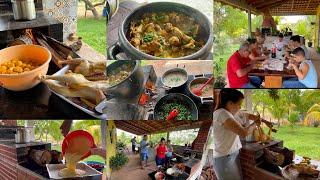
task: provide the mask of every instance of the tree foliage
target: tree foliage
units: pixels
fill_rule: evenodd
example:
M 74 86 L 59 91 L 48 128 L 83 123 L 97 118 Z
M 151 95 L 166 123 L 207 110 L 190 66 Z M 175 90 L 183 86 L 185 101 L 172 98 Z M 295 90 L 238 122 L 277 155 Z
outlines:
M 304 123 L 306 125 L 310 125 L 308 126 L 313 125 L 318 126 L 320 123 L 320 104 L 316 104 L 314 105 L 309 109 L 305 118 Z
M 295 113 L 299 116 L 298 121 L 300 117 L 304 117 L 308 116 L 311 117 L 313 110 L 311 107 L 320 102 L 320 90 L 308 90 L 290 89 L 268 90 L 260 90 L 253 90 L 252 100 L 253 104 L 254 110 L 260 112 L 264 118 L 265 114 L 265 111 L 267 111 L 271 114 L 274 119 L 277 119 L 279 124 L 281 124 L 281 120 L 287 119 L 290 123 L 290 115 Z

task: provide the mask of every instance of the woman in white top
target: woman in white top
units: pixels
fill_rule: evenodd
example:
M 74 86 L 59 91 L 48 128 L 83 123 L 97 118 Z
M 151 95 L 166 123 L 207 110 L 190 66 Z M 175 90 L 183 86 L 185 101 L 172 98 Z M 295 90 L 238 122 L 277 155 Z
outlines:
M 241 92 L 235 89 L 221 89 L 219 97 L 219 102 L 215 111 L 213 114 L 212 132 L 213 140 L 213 164 L 216 176 L 217 176 L 218 180 L 242 180 L 240 163 L 238 155 L 239 155 L 239 151 L 242 147 L 239 136 L 244 137 L 248 135 L 253 131 L 256 126 L 260 124 L 260 117 L 254 115 L 248 114 L 248 118 L 255 121 L 247 127 L 243 127 L 235 118 L 234 115 L 240 110 L 241 106 L 244 96 Z

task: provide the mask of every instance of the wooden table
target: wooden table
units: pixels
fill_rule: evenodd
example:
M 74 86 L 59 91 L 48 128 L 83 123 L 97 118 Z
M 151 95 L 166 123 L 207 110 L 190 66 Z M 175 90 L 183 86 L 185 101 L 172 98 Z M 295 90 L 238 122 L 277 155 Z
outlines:
M 294 71 L 295 70 L 291 70 L 287 69 L 287 63 L 285 63 L 284 66 L 283 71 L 271 70 L 267 69 L 261 70 L 263 69 L 253 69 L 253 70 L 249 72 L 249 76 L 255 76 L 262 77 L 264 80 L 264 87 L 267 88 L 282 88 L 283 79 L 288 78 L 292 78 L 297 77 Z M 278 38 L 274 36 L 268 36 L 264 45 L 266 47 L 269 49 L 273 48 L 272 47 L 272 43 Z M 275 61 L 284 61 L 284 55 L 283 57 L 284 51 L 285 50 L 279 51 L 277 49 L 277 57 L 275 58 L 271 58 L 271 53 L 269 59 Z
M 253 69 L 253 70 L 249 72 L 249 76 L 254 76 L 263 77 L 265 82 L 265 88 L 282 88 L 282 83 L 284 78 L 292 78 L 297 77 L 294 71 L 292 70 L 284 69 L 284 71 L 263 70 L 260 69 Z
M 287 68 L 288 64 L 284 59 L 283 55 L 284 51 L 277 51 L 277 56 L 278 57 L 274 58 L 269 57 L 271 63 L 275 63 L 275 64 L 280 66 L 278 67 L 277 65 L 277 68 L 273 67 L 271 69 L 273 70 L 268 69 L 269 68 L 271 68 L 268 66 L 267 69 L 254 69 L 250 72 L 249 71 L 249 76 L 255 76 L 262 77 L 264 80 L 264 87 L 267 88 L 282 88 L 283 79 L 286 78 L 292 78 L 297 77 L 294 71 L 295 70 L 290 70 Z M 283 65 L 283 69 L 282 71 L 278 70 L 279 67 L 281 70 Z M 258 62 L 261 64 L 262 64 L 262 62 Z M 273 69 L 278 69 L 276 70 Z

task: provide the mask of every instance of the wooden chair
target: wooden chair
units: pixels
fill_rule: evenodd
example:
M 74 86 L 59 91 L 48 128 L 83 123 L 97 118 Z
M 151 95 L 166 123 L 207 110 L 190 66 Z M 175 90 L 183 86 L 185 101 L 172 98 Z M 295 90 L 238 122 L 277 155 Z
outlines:
M 282 88 L 282 77 L 280 76 L 265 76 L 265 88 Z

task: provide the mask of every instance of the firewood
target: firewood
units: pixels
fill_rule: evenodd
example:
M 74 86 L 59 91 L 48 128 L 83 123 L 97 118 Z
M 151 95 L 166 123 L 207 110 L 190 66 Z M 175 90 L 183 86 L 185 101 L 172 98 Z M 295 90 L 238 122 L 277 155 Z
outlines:
M 64 59 L 52 48 L 43 40 L 39 38 L 37 38 L 38 43 L 42 46 L 47 48 L 51 53 L 52 55 L 52 59 L 56 65 L 60 68 L 62 68 L 61 62 L 66 60 Z

